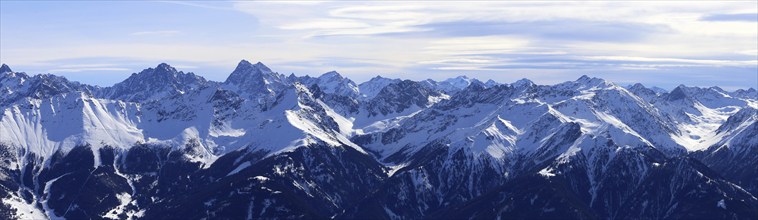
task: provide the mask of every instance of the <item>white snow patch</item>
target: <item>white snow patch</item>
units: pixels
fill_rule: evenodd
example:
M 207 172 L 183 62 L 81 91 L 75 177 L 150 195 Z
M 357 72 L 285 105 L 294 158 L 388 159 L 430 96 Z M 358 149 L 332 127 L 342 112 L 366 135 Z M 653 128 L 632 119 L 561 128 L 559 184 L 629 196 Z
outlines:
M 409 164 L 405 163 L 404 164 L 400 164 L 391 166 L 388 166 L 390 169 L 387 173 L 390 177 L 394 175 L 397 171 L 407 166 Z
M 539 174 L 545 177 L 552 177 L 557 175 L 552 172 L 554 171 L 550 166 L 539 171 Z
M 44 212 L 32 204 L 29 204 L 25 202 L 20 198 L 13 196 L 9 198 L 4 198 L 1 200 L 3 204 L 7 205 L 11 207 L 16 210 L 16 214 L 15 219 L 48 219 Z
M 268 177 L 260 176 L 257 176 L 253 177 L 253 178 L 261 182 L 264 182 L 269 180 L 269 178 Z
M 677 125 L 681 135 L 671 134 L 671 138 L 678 144 L 684 147 L 689 151 L 696 151 L 705 149 L 717 143 L 723 138 L 725 134 L 717 134 L 716 131 L 729 117 L 741 109 L 740 107 L 734 106 L 729 106 L 713 109 L 707 107 L 696 101 L 694 108 L 701 114 L 684 113 L 694 122 L 692 124 L 686 123 L 681 123 Z
M 251 162 L 247 161 L 249 162 L 245 162 L 239 165 L 233 170 L 231 171 L 226 175 L 227 177 L 233 175 L 246 168 L 251 166 Z
M 132 200 L 131 196 L 129 193 L 123 192 L 125 193 L 117 194 L 116 196 L 120 203 L 120 204 L 109 211 L 102 217 L 106 218 L 115 219 L 120 219 L 119 215 L 123 213 L 126 207 Z
M 717 207 L 719 207 L 723 209 L 727 209 L 725 202 L 725 200 L 723 199 L 719 200 L 717 203 Z

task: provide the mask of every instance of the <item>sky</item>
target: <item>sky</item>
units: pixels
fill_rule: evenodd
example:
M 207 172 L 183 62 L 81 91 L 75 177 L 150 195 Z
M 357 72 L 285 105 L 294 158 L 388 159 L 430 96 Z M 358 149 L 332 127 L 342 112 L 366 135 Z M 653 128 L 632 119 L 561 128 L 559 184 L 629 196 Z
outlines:
M 4 1 L 0 2 L 0 62 L 8 64 L 14 71 L 57 74 L 82 83 L 106 86 L 122 81 L 132 73 L 165 62 L 185 72 L 192 72 L 214 81 L 224 81 L 240 60 L 260 61 L 279 73 L 314 76 L 334 70 L 359 83 L 378 75 L 386 77 L 419 80 L 430 78 L 440 80 L 460 75 L 507 83 L 526 77 L 539 84 L 553 84 L 576 79 L 583 75 L 603 78 L 621 85 L 636 83 L 670 89 L 681 84 L 692 86 L 719 86 L 725 89 L 758 88 L 758 1 L 680 1 L 662 2 L 642 1 L 586 2 L 552 1 L 548 2 L 520 1 L 413 2 L 403 1 L 253 1 L 231 2 L 201 1 L 180 2 L 170 1 Z

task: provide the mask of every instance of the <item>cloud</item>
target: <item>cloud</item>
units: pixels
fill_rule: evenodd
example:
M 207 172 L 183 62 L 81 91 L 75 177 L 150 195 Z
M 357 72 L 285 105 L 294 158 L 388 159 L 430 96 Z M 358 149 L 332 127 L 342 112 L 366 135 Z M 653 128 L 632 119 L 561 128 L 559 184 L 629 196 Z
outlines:
M 315 20 L 310 20 L 297 23 L 292 23 L 283 25 L 278 28 L 290 30 L 301 30 L 324 29 L 335 29 L 358 28 L 362 28 L 371 27 L 368 24 L 361 22 L 353 20 L 331 19 L 319 19 Z
M 51 69 L 47 70 L 47 72 L 52 73 L 72 73 L 90 71 L 128 71 L 129 68 L 120 67 L 116 64 L 102 63 L 98 63 L 94 64 L 69 64 L 59 65 Z
M 500 21 L 495 22 L 467 21 L 436 23 L 427 24 L 419 26 L 429 30 L 428 34 L 443 36 L 454 36 L 508 35 L 525 36 L 539 40 L 581 41 L 604 42 L 617 42 L 641 40 L 648 36 L 673 31 L 666 25 L 638 23 L 630 22 L 592 21 L 582 20 L 569 20 L 545 21 L 522 21 L 518 22 Z
M 428 54 L 439 55 L 453 55 L 476 54 L 490 54 L 509 53 L 523 50 L 529 46 L 530 41 L 524 38 L 500 36 L 480 36 L 476 37 L 446 38 L 432 41 L 429 46 L 425 47 L 423 52 Z
M 135 36 L 173 36 L 181 34 L 182 32 L 175 30 L 163 30 L 161 31 L 143 31 L 130 33 L 130 35 Z
M 383 75 L 417 79 L 465 74 L 485 78 L 502 79 L 539 78 L 557 80 L 573 78 L 581 73 L 656 72 L 661 77 L 675 76 L 684 83 L 701 79 L 686 78 L 686 71 L 710 71 L 714 75 L 744 74 L 758 63 L 758 31 L 754 23 L 758 8 L 755 2 L 700 2 L 696 4 L 685 2 L 573 2 L 493 1 L 471 2 L 398 2 L 338 1 L 315 2 L 240 1 L 236 2 L 133 2 L 135 7 L 149 6 L 153 16 L 113 17 L 103 16 L 97 17 L 105 23 L 117 22 L 125 25 L 98 26 L 92 34 L 111 33 L 132 33 L 128 36 L 103 34 L 96 37 L 79 33 L 58 34 L 56 38 L 40 37 L 59 33 L 53 28 L 42 29 L 48 20 L 22 19 L 4 19 L 1 34 L 3 62 L 27 67 L 45 64 L 39 71 L 91 68 L 119 68 L 125 66 L 135 70 L 162 62 L 187 64 L 196 68 L 192 70 L 224 79 L 240 59 L 263 62 L 282 73 L 318 74 L 335 69 L 359 82 L 363 76 Z M 102 58 L 136 61 L 130 65 L 66 67 L 55 65 L 61 63 L 122 63 Z M 755 81 L 747 81 L 732 77 L 735 84 L 754 85 Z M 166 14 L 170 14 L 173 19 L 159 19 Z M 56 61 L 81 58 L 75 62 Z M 101 3 L 86 3 L 93 7 Z M 26 11 L 8 8 L 19 13 Z M 80 13 L 84 18 L 92 15 Z
M 223 6 L 207 4 L 203 4 L 195 2 L 185 1 L 157 1 L 160 2 L 174 4 L 188 6 L 200 8 L 210 9 L 221 10 L 236 10 L 232 7 Z
M 126 68 L 108 67 L 89 67 L 85 68 L 70 68 L 52 69 L 47 71 L 47 72 L 52 73 L 75 72 L 92 71 L 127 71 L 130 69 Z
M 758 13 L 737 13 L 735 14 L 710 14 L 702 17 L 700 20 L 705 21 L 731 21 L 752 22 L 758 22 Z
M 180 64 L 176 65 L 171 65 L 174 67 L 180 69 L 197 69 L 198 67 L 199 66 L 187 65 Z

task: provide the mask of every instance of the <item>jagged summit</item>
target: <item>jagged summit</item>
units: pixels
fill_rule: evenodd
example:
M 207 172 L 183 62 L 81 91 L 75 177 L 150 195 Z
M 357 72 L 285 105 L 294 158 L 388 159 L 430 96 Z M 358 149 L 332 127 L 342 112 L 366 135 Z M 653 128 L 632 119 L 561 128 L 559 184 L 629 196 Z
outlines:
M 711 86 L 713 87 L 709 87 L 708 89 L 723 93 L 726 93 L 726 91 L 725 91 L 721 88 L 717 86 Z
M 632 85 L 629 85 L 628 88 L 647 88 L 641 83 L 636 83 Z
M 449 78 L 445 80 L 437 82 L 436 80 L 429 79 L 422 81 L 425 85 L 431 88 L 442 91 L 449 94 L 453 94 L 463 90 L 473 83 L 485 84 L 478 80 L 470 78 L 464 75 L 460 75 L 452 78 Z
M 260 62 L 253 64 L 245 60 L 241 60 L 235 69 L 230 75 L 224 83 L 242 85 L 255 82 L 259 82 L 263 78 L 269 77 L 271 75 L 275 75 L 269 67 Z
M 384 77 L 380 75 L 377 75 L 373 77 L 368 81 L 374 80 L 389 79 L 389 78 Z
M 595 77 L 591 77 L 587 75 L 583 75 L 581 76 L 574 81 L 579 82 L 589 82 L 593 81 L 602 80 L 602 79 Z
M 267 66 L 260 62 L 253 64 L 245 60 L 241 60 L 235 69 L 223 84 L 223 86 L 229 90 L 237 91 L 239 93 L 249 98 L 256 99 L 259 104 L 268 105 L 274 102 L 275 97 L 288 87 L 292 81 L 297 81 L 294 79 L 287 79 L 284 75 L 274 72 Z
M 22 72 L 13 72 L 9 66 L 5 64 L 2 64 L 2 66 L 0 66 L 0 79 L 9 78 L 20 78 L 21 81 L 25 80 L 30 77 L 29 76 Z M 16 82 L 19 83 L 21 82 Z
M 388 85 L 393 83 L 397 83 L 401 81 L 400 79 L 393 79 L 387 78 L 380 76 L 376 76 L 367 81 L 362 83 L 358 86 L 363 98 L 369 99 L 375 97 L 382 89 Z
M 336 71 L 332 70 L 332 71 L 327 72 L 318 77 L 321 78 L 340 78 L 338 79 L 344 78 L 341 74 Z
M 359 97 L 359 87 L 351 80 L 342 76 L 341 74 L 335 71 L 331 71 L 323 74 L 314 80 L 310 80 L 310 83 L 318 86 L 322 91 L 326 93 L 349 97 Z
M 575 81 L 575 82 L 589 85 L 597 85 L 604 84 L 608 84 L 611 83 L 601 78 L 594 77 L 590 77 L 586 75 L 582 75 L 582 76 Z
M 490 79 L 485 82 L 484 83 L 487 87 L 491 87 L 501 84 L 491 79 Z
M 173 67 L 166 63 L 161 63 L 154 69 L 157 69 L 167 71 L 177 71 Z
M 207 80 L 202 77 L 198 76 L 191 72 L 187 73 L 178 70 L 166 63 L 162 63 L 153 68 L 149 68 L 133 74 L 125 80 L 105 89 L 102 93 L 105 97 L 137 102 L 143 102 L 155 100 L 166 97 L 179 94 L 183 94 L 190 91 L 199 89 L 210 84 Z
M 470 82 L 472 79 L 467 76 L 463 75 L 460 75 L 455 77 L 446 79 L 446 80 L 440 82 L 445 82 L 453 84 L 457 84 L 460 85 L 470 83 Z
M 0 73 L 13 72 L 9 66 L 5 64 L 2 64 L 0 67 Z
M 160 63 L 160 64 L 153 68 L 149 68 L 139 72 L 140 73 L 136 73 L 136 75 L 143 75 L 140 77 L 159 77 L 166 78 L 166 77 L 170 78 L 175 77 L 179 74 L 183 74 L 185 73 L 177 70 L 173 67 L 166 63 Z M 194 75 L 194 73 L 188 73 L 186 74 Z
M 260 62 L 253 64 L 245 60 L 241 60 L 237 66 L 232 72 L 229 76 L 224 83 L 227 84 L 231 84 L 241 86 L 249 86 L 255 84 L 261 84 L 280 83 L 285 77 L 274 72 L 264 64 Z
M 373 77 L 367 81 L 360 84 L 367 83 L 372 81 L 376 82 L 383 81 L 393 81 L 395 80 L 400 81 L 400 79 L 395 79 L 384 77 L 380 75 L 378 75 Z
M 518 80 L 511 84 L 512 86 L 517 87 L 523 87 L 532 86 L 536 84 L 532 81 L 528 79 L 524 78 Z
M 33 76 L 0 74 L 0 85 L 0 171 L 0 195 L 0 219 L 39 219 L 142 218 L 146 219 L 253 218 L 353 219 L 522 218 L 571 219 L 684 219 L 696 217 L 707 219 L 754 219 L 758 214 L 758 184 L 754 181 L 758 164 L 758 104 L 754 89 L 726 92 L 721 89 L 679 86 L 670 93 L 656 93 L 639 84 L 623 88 L 598 78 L 585 77 L 558 84 L 537 86 L 526 78 L 503 86 L 462 76 L 439 82 L 390 79 L 378 76 L 358 85 L 334 71 L 315 77 L 278 74 L 262 64 L 242 60 L 224 83 L 212 82 L 162 63 L 139 72 L 111 87 L 101 88 L 82 85 L 51 74 Z M 684 101 L 667 99 L 680 95 Z

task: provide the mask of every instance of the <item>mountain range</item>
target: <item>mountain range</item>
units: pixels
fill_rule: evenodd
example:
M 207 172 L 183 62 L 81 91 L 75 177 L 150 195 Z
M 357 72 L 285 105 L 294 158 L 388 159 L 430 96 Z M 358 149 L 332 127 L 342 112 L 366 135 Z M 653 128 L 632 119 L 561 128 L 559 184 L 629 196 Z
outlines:
M 0 219 L 260 219 L 283 218 L 310 219 L 657 219 L 758 219 L 758 92 L 752 88 L 729 92 L 717 87 L 704 88 L 681 85 L 669 91 L 639 84 L 624 86 L 589 76 L 553 85 L 537 85 L 526 78 L 512 83 L 485 82 L 463 76 L 442 81 L 389 79 L 379 76 L 358 84 L 334 71 L 316 77 L 279 74 L 263 64 L 242 60 L 224 82 L 209 81 L 193 73 L 180 71 L 164 63 L 131 75 L 124 81 L 109 87 L 86 85 L 49 74 L 33 75 L 14 71 L 3 63 L 0 73 Z

